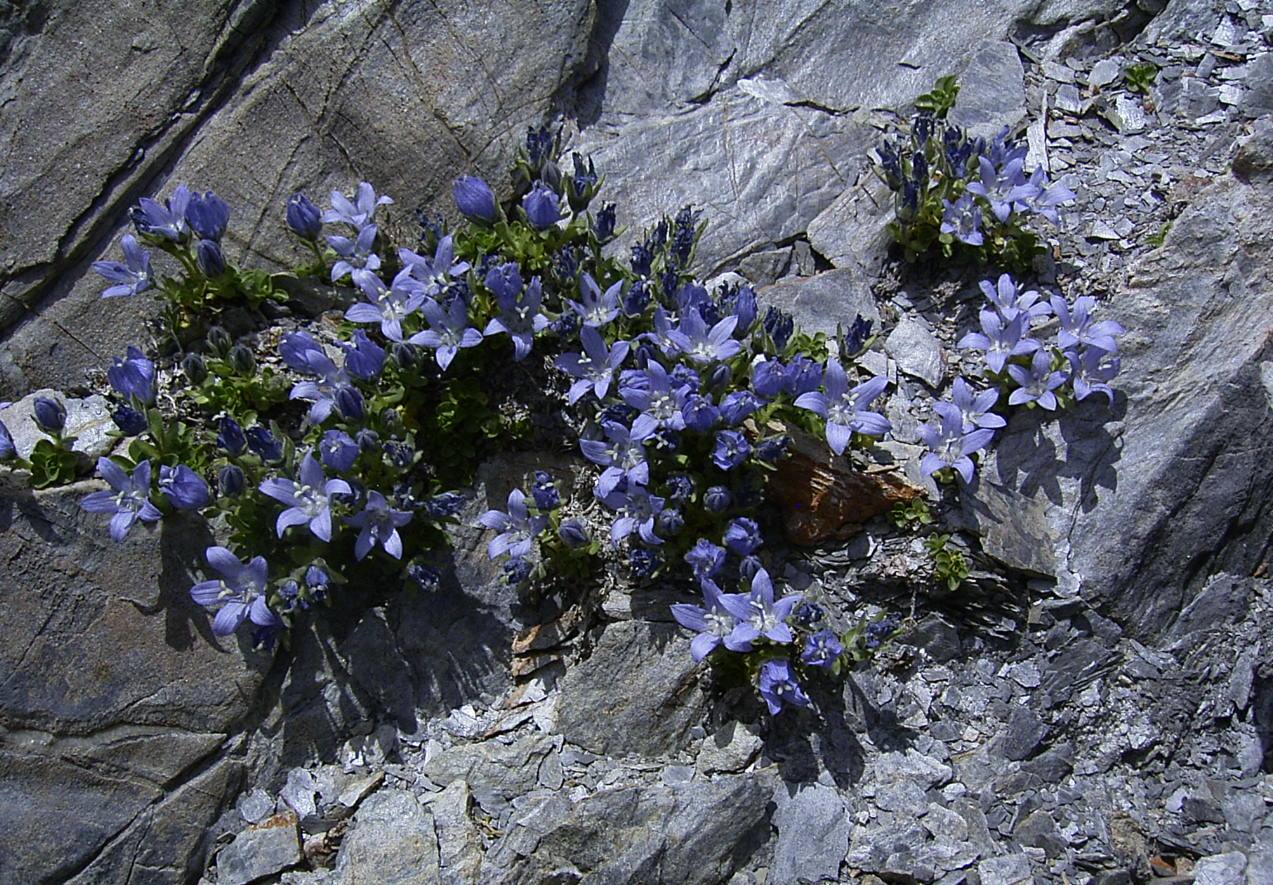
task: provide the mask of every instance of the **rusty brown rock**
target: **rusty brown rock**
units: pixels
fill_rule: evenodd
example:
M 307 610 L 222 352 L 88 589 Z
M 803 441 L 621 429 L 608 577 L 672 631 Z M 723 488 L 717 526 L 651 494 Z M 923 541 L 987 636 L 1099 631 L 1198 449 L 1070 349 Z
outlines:
M 899 468 L 889 465 L 856 466 L 848 457 L 835 456 L 823 441 L 793 428 L 785 430 L 792 439 L 791 454 L 779 464 L 769 482 L 769 497 L 782 513 L 785 531 L 792 544 L 809 545 L 828 540 L 843 540 L 857 533 L 868 520 L 923 495 L 924 490 L 906 480 Z

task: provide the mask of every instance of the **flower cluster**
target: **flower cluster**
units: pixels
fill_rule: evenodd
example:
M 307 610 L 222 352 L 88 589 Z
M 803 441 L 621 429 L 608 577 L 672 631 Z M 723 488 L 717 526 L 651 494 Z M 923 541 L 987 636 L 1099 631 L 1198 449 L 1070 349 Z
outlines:
M 1096 299 L 1083 295 L 1071 302 L 1058 295 L 1046 300 L 1037 291 L 1025 289 L 1004 273 L 996 281 L 985 280 L 979 284 L 986 301 L 978 315 L 979 330 L 966 333 L 958 342 L 959 348 L 981 353 L 984 360 L 983 378 L 989 385 L 982 390 L 963 377 L 955 378 L 950 399 L 934 404 L 934 419 L 919 432 L 928 450 L 921 463 L 923 475 L 956 473 L 967 483 L 973 481 L 974 456 L 991 444 L 995 430 L 1006 425 L 1005 418 L 993 409 L 1018 406 L 1054 411 L 1099 392 L 1112 403 L 1115 394 L 1109 382 L 1119 373 L 1117 338 L 1124 330 L 1115 320 L 1095 320 Z
M 989 142 L 945 121 L 942 115 L 922 111 L 912 120 L 906 139 L 889 141 L 878 147 L 878 173 L 895 195 L 895 220 L 889 224 L 890 233 L 911 260 L 938 247 L 947 258 L 958 254 L 989 264 L 1025 269 L 1039 248 L 1036 237 L 1023 226 L 1032 214 L 1058 224 L 1057 207 L 1075 197 L 1064 185 L 1050 183 L 1042 169 L 1025 170 L 1027 146 L 1010 140 L 1006 129 Z

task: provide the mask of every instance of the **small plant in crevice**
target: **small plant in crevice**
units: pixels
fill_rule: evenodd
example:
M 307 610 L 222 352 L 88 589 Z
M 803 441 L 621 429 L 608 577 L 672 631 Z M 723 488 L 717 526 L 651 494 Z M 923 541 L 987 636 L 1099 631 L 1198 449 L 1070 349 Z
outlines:
M 950 546 L 951 536 L 947 534 L 934 534 L 924 539 L 924 544 L 933 564 L 934 576 L 938 583 L 952 593 L 970 576 L 966 558 L 962 552 Z
M 177 187 L 167 201 L 142 200 L 132 215 L 136 233 L 123 237 L 124 262 L 96 262 L 110 298 L 154 293 L 164 300 L 167 387 L 160 398 L 161 366 L 133 347 L 107 372 L 118 446 L 96 469 L 109 488 L 83 498 L 83 509 L 106 516 L 115 541 L 178 510 L 203 516 L 216 538 L 190 596 L 211 613 L 213 633 L 226 637 L 248 625 L 255 644 L 283 643 L 303 612 L 331 604 L 335 595 L 393 588 L 428 593 L 440 583 L 452 529 L 468 511 L 477 466 L 495 454 L 539 442 L 575 450 L 584 496 L 573 500 L 550 472 L 535 469 L 475 519 L 508 584 L 537 592 L 595 583 L 604 568 L 632 583 L 663 581 L 685 588 L 693 600 L 672 605 L 673 618 L 692 633 L 691 655 L 712 665 L 721 680 L 752 684 L 772 712 L 808 705 L 808 681 L 844 675 L 898 630 L 895 618 L 839 624 L 816 602 L 783 587 L 784 559 L 764 519 L 770 478 L 788 453 L 794 428 L 825 439 L 829 457 L 854 470 L 849 454 L 867 455 L 893 429 L 882 408 L 891 384 L 871 372 L 872 324 L 857 316 L 832 338 L 799 330 L 790 314 L 761 305 L 749 285 L 707 287 L 690 269 L 706 221 L 689 205 L 650 226 L 625 252 L 616 251 L 617 206 L 597 203 L 601 180 L 591 160 L 575 154 L 563 169 L 556 135 L 533 128 L 515 162 L 507 200 L 472 175 L 457 178 L 451 195 L 465 223 L 453 229 L 422 215 L 419 242 L 396 242 L 376 217 L 392 200 L 364 181 L 351 195 L 333 191 L 324 209 L 300 193 L 289 198 L 282 217 L 304 256 L 290 274 L 270 275 L 229 266 L 219 248 L 231 211 L 216 195 Z M 924 433 L 923 473 L 967 482 L 1011 407 L 1055 411 L 1108 387 L 1117 368 L 1116 325 L 1093 320 L 1094 300 L 1040 297 L 1006 276 L 982 286 L 989 304 L 960 347 L 985 353 L 981 384 L 960 378 Z M 895 157 L 928 212 L 951 196 L 1007 205 L 1008 216 L 1051 212 L 1061 193 L 1033 179 L 1002 188 L 1021 174 L 1015 147 L 1000 140 L 989 146 L 935 131 L 958 88 L 945 78 L 924 102 L 930 131 Z M 328 293 L 337 305 L 322 320 L 235 336 L 230 314 L 286 300 L 282 280 Z M 51 486 L 73 478 L 73 457 L 58 427 L 30 459 L 37 482 Z M 963 557 L 929 537 L 937 579 L 953 590 L 968 576 Z M 916 530 L 935 522 L 926 505 L 916 500 L 889 515 L 897 529 Z M 953 180 L 988 161 L 996 181 Z M 176 276 L 158 276 L 148 246 L 178 268 Z M 0 424 L 0 460 L 16 456 Z
M 1026 223 L 1035 215 L 1057 225 L 1057 206 L 1075 198 L 1065 186 L 1049 182 L 1042 168 L 1026 172 L 1027 147 L 1010 139 L 1007 129 L 988 142 L 946 121 L 946 113 L 953 107 L 958 88 L 951 77 L 943 77 L 934 90 L 916 101 L 919 112 L 911 121 L 904 136 L 886 141 L 877 148 L 876 172 L 894 193 L 894 217 L 887 228 L 909 262 L 938 252 L 942 257 L 983 265 L 1004 267 L 1021 272 L 1030 269 L 1034 256 L 1044 251 L 1037 235 Z

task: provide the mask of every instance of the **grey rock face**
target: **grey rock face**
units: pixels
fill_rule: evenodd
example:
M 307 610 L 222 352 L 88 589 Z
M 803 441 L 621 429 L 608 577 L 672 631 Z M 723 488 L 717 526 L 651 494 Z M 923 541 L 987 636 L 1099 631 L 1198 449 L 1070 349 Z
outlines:
M 0 741 L 0 879 L 7 881 L 62 881 L 76 872 L 90 879 L 117 868 L 125 879 L 131 863 L 153 866 L 163 881 L 178 881 L 199 855 L 201 834 L 238 790 L 243 765 L 215 759 L 223 742 L 249 710 L 269 659 L 211 636 L 206 616 L 189 600 L 190 564 L 198 561 L 204 543 L 192 526 L 172 517 L 153 528 L 137 525 L 121 546 L 111 542 L 99 517 L 79 511 L 78 501 L 89 488 L 86 484 L 56 491 L 0 496 L 0 558 L 8 565 L 0 590 L 0 614 L 7 639 L 0 651 L 0 724 L 12 736 Z M 46 838 L 49 832 L 59 832 L 59 852 L 51 856 Z M 144 842 L 141 858 L 130 852 Z
M 778 307 L 792 314 L 798 326 L 811 333 L 821 332 L 831 337 L 835 336 L 837 325 L 847 329 L 859 315 L 873 323 L 873 331 L 879 331 L 880 314 L 866 278 L 854 269 L 844 268 L 825 272 L 811 277 L 787 278 L 758 291 L 758 297 L 764 304 Z
M 813 784 L 790 796 L 786 787 L 779 787 L 776 795 L 777 809 L 773 818 L 778 835 L 774 850 L 773 874 L 777 882 L 815 882 L 838 879 L 840 866 L 848 850 L 851 823 L 844 801 L 833 787 Z
M 979 47 L 960 78 L 961 87 L 956 105 L 949 114 L 950 121 L 969 130 L 976 137 L 992 138 L 1005 128 L 1012 128 L 1025 117 L 1024 69 L 1015 44 L 1005 41 L 989 41 Z
M 110 415 L 107 400 L 98 394 L 83 398 L 68 397 L 53 389 L 44 389 L 33 392 L 0 411 L 0 420 L 10 432 L 19 457 L 29 459 L 32 451 L 39 440 L 49 438 L 39 430 L 33 419 L 35 397 L 40 396 L 60 401 L 66 407 L 66 420 L 64 436 L 76 438 L 72 448 L 87 461 L 108 453 L 115 442 L 106 433 L 116 429 Z
M 532 883 L 556 875 L 567 881 L 609 882 L 662 880 L 671 882 L 702 883 L 725 881 L 760 846 L 769 827 L 768 810 L 773 784 L 766 776 L 723 776 L 710 782 L 696 781 L 681 787 L 628 787 L 599 792 L 577 804 L 567 817 L 533 842 L 526 862 L 509 873 L 506 881 Z
M 1158 635 L 1211 575 L 1222 572 L 1249 574 L 1273 523 L 1269 492 L 1273 485 L 1273 439 L 1249 431 L 1273 421 L 1273 403 L 1265 367 L 1270 357 L 1268 302 L 1256 295 L 1268 270 L 1258 245 L 1273 233 L 1273 181 L 1258 173 L 1244 180 L 1228 175 L 1200 195 L 1173 226 L 1165 245 L 1133 266 L 1126 292 L 1105 310 L 1130 328 L 1120 381 L 1127 400 L 1115 404 L 1112 421 L 1104 404 L 1086 404 L 1045 429 L 1029 416 L 1014 418 L 983 472 L 975 498 L 967 499 L 966 513 L 982 530 L 987 552 L 1044 574 L 1070 572 L 1073 586 L 1104 603 L 1138 636 Z M 1183 562 L 1162 551 L 1190 551 Z
M 884 341 L 884 348 L 895 360 L 900 371 L 922 380 L 934 389 L 939 386 L 944 375 L 944 367 L 940 346 L 930 330 L 920 321 L 907 316 L 897 324 Z
M 294 813 L 284 812 L 240 833 L 231 844 L 222 849 L 217 856 L 218 883 L 229 885 L 243 885 L 293 866 L 303 860 L 297 819 Z
M 480 4 L 412 2 L 391 7 L 373 0 L 335 4 L 207 2 L 158 12 L 124 0 L 106 4 L 52 3 L 39 34 L 15 41 L 0 86 L 0 96 L 16 94 L 0 131 L 12 151 L 0 178 L 0 242 L 14 245 L 0 271 L 0 329 L 6 345 L 0 360 L 0 392 L 70 384 L 144 336 L 143 323 L 155 310 L 150 298 L 99 300 L 100 282 L 87 265 L 119 239 L 131 201 L 182 182 L 218 192 L 233 208 L 226 257 L 269 263 L 295 260 L 281 223 L 284 200 L 294 190 L 305 189 L 316 199 L 367 179 L 399 201 L 398 223 L 411 224 L 411 210 L 422 202 L 449 209 L 449 183 L 464 170 L 475 170 L 495 180 L 527 125 L 539 122 L 584 69 L 593 10 L 586 0 L 516 7 L 494 17 Z M 393 96 L 392 125 L 386 125 L 386 96 Z M 488 68 L 492 58 L 502 59 L 497 73 Z
M 440 860 L 433 817 L 412 794 L 404 790 L 382 789 L 366 800 L 355 815 L 353 829 L 343 844 L 333 877 L 337 885 L 430 885 L 439 881 Z
M 671 625 L 640 622 L 620 622 L 607 626 L 590 658 L 567 673 L 562 685 L 557 727 L 567 740 L 591 751 L 613 755 L 665 753 L 685 744 L 689 731 L 702 713 L 705 699 L 696 684 L 698 674 L 685 665 L 689 658 L 689 643 L 680 630 Z M 626 689 L 616 693 L 612 677 L 621 672 Z

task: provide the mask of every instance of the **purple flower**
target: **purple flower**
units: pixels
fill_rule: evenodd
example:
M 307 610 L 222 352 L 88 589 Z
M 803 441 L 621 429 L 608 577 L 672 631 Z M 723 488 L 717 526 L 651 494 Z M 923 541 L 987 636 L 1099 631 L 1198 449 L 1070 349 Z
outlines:
M 956 201 L 943 200 L 944 210 L 940 231 L 944 234 L 953 234 L 959 241 L 972 246 L 981 246 L 985 240 L 980 229 L 981 219 L 981 211 L 970 194 L 965 194 Z
M 1048 302 L 1040 300 L 1040 294 L 1033 290 L 1022 291 L 1022 287 L 1018 286 L 1008 274 L 1002 274 L 996 284 L 988 280 L 981 281 L 979 285 L 986 298 L 1004 320 L 1009 321 L 1023 313 L 1029 318 L 1023 321 L 1023 329 L 1028 330 L 1029 319 L 1048 315 L 1051 311 Z
M 569 403 L 574 404 L 590 389 L 598 400 L 605 400 L 614 372 L 628 356 L 630 342 L 618 341 L 609 349 L 595 327 L 585 325 L 580 332 L 580 338 L 585 353 L 568 353 L 558 356 L 554 362 L 557 367 L 576 379 L 569 389 L 567 397 Z
M 136 521 L 154 522 L 160 519 L 162 514 L 149 500 L 151 481 L 151 466 L 149 460 L 144 460 L 137 464 L 131 475 L 108 458 L 102 457 L 97 460 L 97 474 L 110 485 L 111 491 L 92 492 L 80 501 L 80 507 L 87 512 L 113 514 L 109 524 L 110 537 L 116 542 L 121 542 Z
M 1027 180 L 1023 172 L 1024 157 L 1014 157 L 997 169 L 991 159 L 983 155 L 978 159 L 980 179 L 967 185 L 968 192 L 981 197 L 989 203 L 992 213 L 998 221 L 1005 222 L 1012 213 L 1014 205 L 1034 198 L 1037 194 L 1037 188 Z
M 224 273 L 226 267 L 224 257 L 219 243 L 209 239 L 198 239 L 196 246 L 196 262 L 200 270 L 207 278 L 212 279 L 217 277 Z
M 653 331 L 645 333 L 644 339 L 657 346 L 664 355 L 670 357 L 675 356 L 680 352 L 680 348 L 674 336 L 676 331 L 667 312 L 659 305 L 655 310 L 653 317 Z
M 962 349 L 977 349 L 985 351 L 987 363 L 994 373 L 1002 372 L 1005 364 L 1010 358 L 1038 351 L 1040 345 L 1037 339 L 1022 337 L 1026 314 L 1019 314 L 1007 322 L 993 310 L 982 310 L 979 316 L 982 332 L 969 332 L 960 339 L 956 346 Z
M 490 267 L 486 273 L 483 281 L 484 285 L 495 297 L 497 303 L 501 305 L 515 303 L 523 288 L 523 281 L 518 263 L 512 262 L 507 262 L 502 264 Z
M 971 431 L 977 427 L 998 428 L 1005 426 L 1006 422 L 1002 417 L 989 411 L 998 400 L 999 393 L 997 389 L 992 388 L 982 391 L 975 391 L 962 376 L 955 378 L 952 391 L 953 404 L 961 411 L 963 428 L 965 432 Z
M 387 288 L 379 278 L 371 274 L 359 275 L 357 281 L 365 299 L 347 309 L 344 318 L 357 323 L 379 323 L 382 334 L 392 341 L 399 342 L 403 340 L 402 321 L 417 311 L 425 301 L 426 295 L 422 285 L 412 277 L 409 269 L 404 269 L 395 276 L 391 287 Z
M 642 486 L 630 484 L 626 492 L 614 490 L 600 499 L 607 507 L 622 514 L 612 523 L 611 540 L 616 545 L 635 531 L 644 543 L 651 545 L 660 545 L 664 542 L 655 532 L 655 521 L 662 510 L 665 502 L 663 498 L 652 495 Z
M 931 449 L 921 460 L 921 474 L 928 477 L 942 468 L 953 468 L 969 484 L 972 480 L 974 468 L 970 455 L 984 448 L 993 439 L 994 431 L 988 428 L 978 428 L 965 433 L 964 418 L 958 405 L 945 402 L 936 402 L 933 410 L 939 421 L 923 426 L 919 432 L 920 439 Z
M 101 297 L 107 298 L 136 295 L 152 287 L 153 282 L 149 253 L 142 249 L 135 237 L 127 233 L 121 239 L 121 246 L 124 256 L 124 262 L 106 261 L 94 261 L 91 268 L 108 282 L 113 284 L 103 291 Z
M 219 420 L 219 431 L 216 439 L 218 446 L 233 455 L 241 454 L 246 447 L 247 443 L 246 437 L 241 426 L 232 418 L 228 416 L 222 416 Z
M 479 517 L 478 521 L 481 526 L 500 533 L 488 543 L 488 557 L 492 560 L 505 554 L 518 558 L 527 556 L 532 550 L 535 537 L 548 526 L 547 517 L 540 515 L 531 516 L 523 493 L 518 489 L 513 489 L 507 497 L 507 512 L 488 510 Z
M 467 306 L 462 298 L 452 298 L 449 307 L 445 309 L 431 299 L 424 301 L 421 310 L 430 328 L 415 334 L 408 339 L 410 344 L 427 346 L 433 349 L 438 366 L 445 371 L 461 348 L 471 348 L 480 344 L 484 336 L 479 330 L 469 326 Z
M 383 495 L 376 491 L 369 491 L 362 511 L 346 520 L 347 524 L 362 530 L 355 542 L 355 559 L 362 560 L 377 543 L 391 556 L 400 560 L 403 552 L 403 544 L 397 529 L 411 521 L 412 513 L 392 509 Z
M 582 523 L 577 519 L 571 518 L 562 521 L 557 532 L 559 538 L 570 548 L 579 548 L 589 543 L 588 534 Z
M 803 707 L 810 705 L 810 700 L 801 688 L 792 671 L 789 662 L 784 659 L 772 659 L 763 664 L 759 672 L 758 689 L 768 708 L 771 715 L 777 715 L 786 705 Z
M 733 499 L 729 490 L 722 486 L 711 486 L 703 492 L 703 502 L 709 511 L 718 513 L 723 512 L 731 506 Z
M 521 361 L 532 351 L 534 335 L 548 326 L 549 319 L 540 312 L 542 293 L 540 279 L 534 276 L 523 293 L 511 292 L 511 288 L 502 292 L 492 286 L 492 274 L 488 274 L 486 284 L 495 294 L 501 311 L 498 316 L 490 320 L 483 333 L 488 336 L 501 333 L 509 335 L 514 345 L 514 361 Z
M 715 445 L 711 456 L 714 464 L 723 471 L 729 471 L 741 465 L 751 453 L 751 448 L 745 436 L 740 432 L 733 430 L 723 430 L 717 432 L 715 436 Z
M 13 459 L 17 453 L 12 437 L 7 427 L 0 420 L 0 461 L 5 461 Z
M 176 186 L 170 199 L 163 206 L 153 199 L 144 197 L 139 200 L 137 205 L 130 210 L 130 217 L 139 235 L 165 239 L 175 242 L 184 242 L 188 237 L 189 231 L 186 219 L 186 210 L 192 195 L 184 184 Z
M 823 384 L 823 369 L 819 364 L 805 356 L 797 356 L 789 362 L 786 368 L 784 386 L 785 392 L 794 398 L 811 391 L 815 391 Z
M 558 509 L 561 505 L 560 493 L 553 481 L 551 474 L 545 471 L 540 470 L 535 472 L 535 479 L 531 490 L 531 494 L 537 508 L 542 514 Z
M 59 434 L 64 430 L 67 415 L 66 406 L 59 400 L 52 397 L 36 396 L 33 401 L 33 420 L 42 431 L 49 434 Z
M 775 359 L 770 359 L 752 364 L 752 388 L 760 396 L 771 401 L 783 392 L 786 382 L 786 368 L 783 363 Z
M 1032 402 L 1047 410 L 1054 410 L 1057 406 L 1057 401 L 1053 390 L 1066 382 L 1066 373 L 1052 370 L 1052 355 L 1048 350 L 1040 349 L 1034 353 L 1029 369 L 1014 365 L 1008 366 L 1008 373 L 1019 386 L 1009 397 L 1009 404 L 1014 405 Z
M 498 219 L 498 211 L 494 195 L 490 187 L 480 178 L 472 176 L 462 176 L 454 182 L 452 194 L 457 208 L 464 217 L 475 223 L 494 224 Z
M 583 272 L 579 283 L 581 300 L 577 302 L 569 299 L 567 303 L 580 317 L 586 327 L 602 327 L 616 318 L 619 313 L 619 298 L 623 282 L 621 278 L 603 292 L 589 273 Z
M 730 635 L 730 640 L 736 644 L 751 643 L 761 638 L 782 644 L 793 642 L 794 634 L 786 621 L 790 616 L 793 609 L 802 599 L 801 594 L 790 594 L 775 602 L 773 584 L 766 570 L 760 569 L 752 578 L 750 595 L 722 600 L 728 611 L 738 619 L 738 623 Z
M 556 224 L 561 217 L 558 195 L 541 181 L 537 181 L 531 190 L 522 198 L 521 205 L 526 217 L 532 228 L 542 231 Z
M 1081 401 L 1094 392 L 1104 393 L 1112 405 L 1114 398 L 1114 391 L 1108 382 L 1117 375 L 1120 367 L 1120 358 L 1093 346 L 1078 353 L 1070 352 L 1066 354 L 1071 367 L 1070 379 L 1077 399 Z
M 254 624 L 265 627 L 281 624 L 281 620 L 269 609 L 265 596 L 268 579 L 268 567 L 265 558 L 257 555 L 245 565 L 225 547 L 213 546 L 204 551 L 207 563 L 221 575 L 221 579 L 204 581 L 193 586 L 189 592 L 196 604 L 206 608 L 221 605 L 211 625 L 214 635 L 223 636 L 232 634 L 246 618 Z
M 135 436 L 145 432 L 148 426 L 146 415 L 128 405 L 119 405 L 111 413 L 112 420 L 123 433 L 130 436 Z
M 181 510 L 197 510 L 207 506 L 211 501 L 210 489 L 204 479 L 187 466 L 181 465 L 174 467 L 160 465 L 158 487 L 168 498 L 174 507 Z
M 190 228 L 202 239 L 217 242 L 223 237 L 228 223 L 229 213 L 229 206 L 210 190 L 201 194 L 196 192 L 192 194 L 187 204 L 185 215 Z
M 1057 334 L 1057 341 L 1062 350 L 1071 350 L 1079 346 L 1094 347 L 1111 354 L 1117 352 L 1116 336 L 1123 334 L 1125 330 L 1119 323 L 1109 320 L 1098 322 L 1094 321 L 1093 314 L 1097 306 L 1096 299 L 1091 296 L 1079 296 L 1072 306 L 1059 296 L 1051 298 L 1052 307 L 1060 323 L 1060 330 Z
M 738 316 L 729 316 L 722 319 L 709 329 L 698 310 L 689 310 L 684 312 L 677 328 L 666 333 L 679 351 L 683 352 L 695 363 L 706 364 L 731 358 L 741 350 L 741 344 L 731 337 L 738 322 Z
M 261 493 L 284 504 L 288 508 L 281 512 L 276 521 L 276 530 L 280 539 L 288 527 L 299 525 L 307 525 L 314 536 L 324 542 L 330 542 L 332 535 L 331 497 L 336 494 L 352 495 L 352 489 L 346 481 L 339 479 L 327 479 L 319 462 L 307 451 L 302 461 L 299 473 L 300 482 L 279 478 L 266 479 L 259 486 Z
M 110 385 L 120 396 L 133 399 L 147 405 L 153 402 L 155 397 L 155 364 L 144 356 L 138 348 L 129 345 L 124 359 L 115 358 L 107 373 Z
M 758 524 L 753 519 L 746 517 L 739 517 L 730 521 L 725 530 L 723 539 L 727 547 L 739 557 L 750 555 L 762 545 L 763 541 Z
M 619 395 L 628 405 L 641 411 L 658 421 L 661 428 L 676 431 L 686 427 L 681 410 L 686 400 L 687 386 L 676 382 L 656 359 L 650 359 L 644 370 L 625 370 L 620 377 Z
M 327 238 L 329 244 L 339 257 L 331 269 L 331 281 L 336 282 L 347 276 L 361 272 L 371 273 L 377 271 L 381 265 L 380 257 L 372 251 L 377 234 L 377 226 L 368 225 L 360 229 L 355 239 L 334 235 Z
M 701 584 L 705 606 L 700 606 L 682 603 L 670 606 L 674 619 L 681 625 L 697 634 L 691 642 L 691 655 L 696 662 L 701 661 L 722 644 L 734 651 L 743 652 L 752 650 L 750 644 L 729 640 L 737 624 L 737 618 L 727 609 L 722 601 L 725 597 L 714 582 L 703 577 Z M 746 597 L 740 594 L 733 594 L 731 601 L 742 605 L 746 605 Z
M 720 405 L 721 417 L 728 426 L 736 426 L 740 424 L 749 416 L 761 408 L 763 404 L 751 391 L 742 390 L 732 392 L 722 399 Z
M 684 427 L 692 431 L 702 433 L 710 431 L 720 420 L 720 410 L 709 398 L 696 394 L 687 396 L 682 407 L 682 422 Z
M 286 206 L 285 217 L 287 225 L 297 236 L 312 242 L 316 240 L 322 229 L 321 212 L 303 193 L 295 193 L 288 200 Z
M 265 427 L 261 425 L 256 425 L 246 431 L 245 435 L 249 449 L 266 463 L 282 460 L 283 450 L 281 442 Z
M 293 386 L 288 398 L 314 401 L 306 419 L 312 424 L 319 424 L 328 417 L 335 406 L 337 397 L 342 390 L 350 389 L 350 381 L 345 372 L 338 368 L 318 343 L 305 332 L 293 332 L 285 336 L 280 346 L 280 353 L 286 365 L 297 371 L 318 375 L 319 381 L 302 381 Z M 222 426 L 224 432 L 224 420 Z
M 399 250 L 399 257 L 404 267 L 409 269 L 412 277 L 424 284 L 427 294 L 436 297 L 450 285 L 452 279 L 463 277 L 470 267 L 468 262 L 455 262 L 453 240 L 449 235 L 439 239 L 433 258 L 427 258 L 405 248 Z
M 242 493 L 246 483 L 246 477 L 242 469 L 236 465 L 231 464 L 222 468 L 218 473 L 217 482 L 220 493 L 224 496 L 233 497 Z
M 795 401 L 796 406 L 817 413 L 825 419 L 827 441 L 833 452 L 839 456 L 847 447 L 854 432 L 872 436 L 881 436 L 891 429 L 891 424 L 881 415 L 865 408 L 888 386 L 884 377 L 876 377 L 849 389 L 846 374 L 838 361 L 832 358 L 827 361 L 824 376 L 824 392 L 812 391 L 801 394 Z
M 715 577 L 723 567 L 726 561 L 726 550 L 704 538 L 700 538 L 696 543 L 684 556 L 684 561 L 689 564 L 695 577 L 701 581 Z
M 1035 188 L 1035 195 L 1027 200 L 1025 204 L 1028 209 L 1044 217 L 1054 224 L 1059 224 L 1059 217 L 1055 207 L 1059 205 L 1074 199 L 1075 195 L 1072 191 L 1059 183 L 1048 185 L 1045 174 L 1041 168 L 1037 168 L 1031 176 L 1030 183 Z
M 354 343 L 341 345 L 345 353 L 344 368 L 350 375 L 362 380 L 370 380 L 376 378 L 382 370 L 386 357 L 386 351 L 370 339 L 363 330 L 355 330 L 352 337 Z
M 326 223 L 343 222 L 361 230 L 372 222 L 377 207 L 381 205 L 392 204 L 393 200 L 386 195 L 377 197 L 371 184 L 367 182 L 361 182 L 352 198 L 344 195 L 337 191 L 332 191 L 330 196 L 332 208 L 323 213 L 321 220 Z
M 607 440 L 580 439 L 580 449 L 588 460 L 606 468 L 597 481 L 597 496 L 603 500 L 624 480 L 635 485 L 645 485 L 649 480 L 649 466 L 645 459 L 645 444 L 658 428 L 658 422 L 646 413 L 637 417 L 630 429 L 617 422 L 609 421 L 603 423 L 602 427 Z
M 754 290 L 750 286 L 744 285 L 725 294 L 720 300 L 720 306 L 728 314 L 738 317 L 738 323 L 734 332 L 735 337 L 744 338 L 754 325 L 758 316 L 758 305 Z
M 843 647 L 834 633 L 830 630 L 825 628 L 808 636 L 801 654 L 801 660 L 804 664 L 824 668 L 830 668 L 843 651 Z

